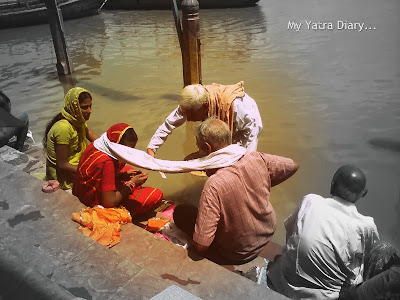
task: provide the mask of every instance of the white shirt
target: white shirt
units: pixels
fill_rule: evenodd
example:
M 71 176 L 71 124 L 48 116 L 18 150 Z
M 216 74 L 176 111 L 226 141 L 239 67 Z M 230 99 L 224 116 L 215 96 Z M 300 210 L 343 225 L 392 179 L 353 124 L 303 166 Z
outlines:
M 251 152 L 256 151 L 258 139 L 258 136 L 261 132 L 263 127 L 260 114 L 256 103 L 253 98 L 252 98 L 246 94 L 243 98 L 237 98 L 233 101 L 234 109 L 233 124 L 234 128 L 233 133 L 233 143 L 247 148 L 247 152 Z M 165 142 L 169 134 L 171 134 L 174 129 L 185 123 L 187 117 L 181 112 L 179 105 L 166 119 L 164 123 L 158 128 L 148 144 L 147 148 L 153 149 L 155 151 Z
M 346 279 L 355 284 L 362 282 L 363 275 L 365 254 L 372 248 L 372 244 L 379 238 L 373 218 L 361 215 L 354 204 L 337 197 L 327 199 L 313 193 L 305 196 L 299 206 L 285 221 L 287 236 L 286 247 L 276 265 L 272 267 L 268 275 L 277 291 L 293 299 L 337 299 L 342 285 Z

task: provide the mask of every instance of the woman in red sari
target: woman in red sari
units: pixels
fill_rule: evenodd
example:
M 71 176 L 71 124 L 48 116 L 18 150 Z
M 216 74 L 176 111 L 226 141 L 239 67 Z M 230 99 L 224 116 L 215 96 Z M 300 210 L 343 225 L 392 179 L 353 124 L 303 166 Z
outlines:
M 143 213 L 155 208 L 160 203 L 163 198 L 163 194 L 161 190 L 150 187 L 142 187 L 149 175 L 130 167 L 95 148 L 92 142 L 85 150 L 82 155 L 79 162 L 77 171 L 75 175 L 73 187 L 73 194 L 78 197 L 83 204 L 90 206 L 101 205 L 106 208 L 117 207 L 122 205 L 130 212 L 132 216 Z M 119 123 L 110 127 L 107 131 L 107 136 L 110 141 L 134 148 L 138 140 L 136 133 L 132 127 L 125 123 Z

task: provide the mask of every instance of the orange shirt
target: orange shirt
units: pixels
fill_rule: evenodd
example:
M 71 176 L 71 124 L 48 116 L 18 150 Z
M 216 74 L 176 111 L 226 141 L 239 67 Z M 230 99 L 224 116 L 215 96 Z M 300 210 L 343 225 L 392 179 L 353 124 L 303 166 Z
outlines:
M 271 238 L 276 229 L 276 217 L 274 209 L 269 201 L 271 184 L 271 180 L 277 180 L 285 175 L 288 171 L 292 171 L 294 167 L 293 159 L 258 152 L 254 152 L 245 155 L 232 166 L 220 169 L 208 179 L 204 187 L 199 204 L 199 208 L 193 240 L 201 245 L 210 246 L 207 257 L 219 264 L 240 264 L 254 259 Z

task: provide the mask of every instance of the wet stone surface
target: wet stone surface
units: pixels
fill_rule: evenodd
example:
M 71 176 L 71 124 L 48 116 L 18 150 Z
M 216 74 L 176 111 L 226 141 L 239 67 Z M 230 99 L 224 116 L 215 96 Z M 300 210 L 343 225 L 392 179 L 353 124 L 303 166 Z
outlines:
M 61 190 L 46 194 L 41 191 L 42 181 L 1 160 L 0 169 L 0 277 L 8 276 L 13 283 L 8 286 L 7 291 L 8 295 L 17 295 L 34 294 L 41 299 L 73 299 L 77 297 L 84 299 L 149 299 L 173 284 L 202 299 L 286 299 L 286 298 L 205 259 L 192 259 L 186 250 L 162 239 L 132 224 L 122 226 L 120 243 L 109 249 L 86 237 L 76 230 L 79 225 L 71 220 L 71 214 L 84 208 L 77 198 Z M 0 298 L 6 295 L 1 288 Z
M 11 219 L 7 220 L 8 223 L 10 227 L 14 228 L 17 225 L 22 222 L 31 221 L 36 221 L 40 219 L 45 217 L 41 215 L 40 211 L 32 211 L 34 212 L 30 212 L 27 214 L 19 214 L 14 217 Z
M 7 210 L 9 209 L 9 205 L 7 201 L 1 201 L 0 204 L 0 208 L 3 210 Z
M 7 164 L 12 166 L 14 170 L 21 170 L 29 174 L 36 173 L 45 173 L 45 160 L 43 154 L 43 150 L 37 147 L 32 146 L 29 153 L 37 155 L 34 157 L 26 153 L 20 152 L 8 146 L 4 146 L 0 148 L 0 160 Z

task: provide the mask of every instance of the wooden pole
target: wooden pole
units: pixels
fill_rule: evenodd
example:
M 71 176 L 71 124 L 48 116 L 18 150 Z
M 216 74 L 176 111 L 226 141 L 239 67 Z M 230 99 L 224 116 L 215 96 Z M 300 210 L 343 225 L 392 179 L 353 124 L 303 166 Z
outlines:
M 174 18 L 175 24 L 176 29 L 180 46 L 181 52 L 182 53 L 183 53 L 182 46 L 183 48 L 182 41 L 182 29 L 180 20 L 179 15 L 179 11 L 177 5 L 176 0 L 172 0 L 172 10 Z
M 58 74 L 58 78 L 64 90 L 64 95 L 72 88 L 76 87 L 78 81 L 77 80 L 74 74 Z
M 56 67 L 59 74 L 67 75 L 73 73 L 73 68 L 69 58 L 64 33 L 63 19 L 61 11 L 58 7 L 56 0 L 45 0 L 45 4 L 47 9 L 50 28 L 52 36 L 53 43 L 56 55 L 57 60 Z
M 182 52 L 183 70 L 184 86 L 202 83 L 201 72 L 201 59 L 199 29 L 200 31 L 199 12 L 199 4 L 197 0 L 184 0 L 181 4 L 182 14 Z

